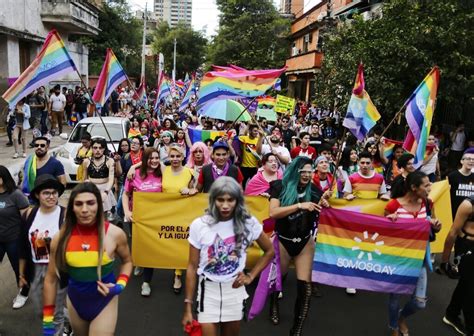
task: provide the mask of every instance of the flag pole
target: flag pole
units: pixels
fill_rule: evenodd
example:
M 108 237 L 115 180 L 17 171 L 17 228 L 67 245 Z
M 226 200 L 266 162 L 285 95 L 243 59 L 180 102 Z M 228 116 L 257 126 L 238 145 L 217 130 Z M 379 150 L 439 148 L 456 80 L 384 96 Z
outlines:
M 410 100 L 409 98 L 394 116 L 392 119 L 382 132 L 379 139 L 376 142 L 376 146 L 380 141 L 380 140 L 386 133 L 391 126 L 399 117 L 403 111 L 406 107 Z
M 110 134 L 105 124 L 101 115 L 101 113 L 98 113 L 99 118 L 101 122 L 113 148 L 114 152 L 117 152 L 117 149 L 116 149 Z M 94 103 L 94 100 L 93 100 L 83 79 L 77 68 L 75 69 L 84 88 L 85 92 L 87 92 L 88 97 L 90 101 L 90 102 Z
M 257 98 L 257 97 L 258 96 L 254 97 L 244 109 L 233 122 L 232 127 L 234 127 L 239 118 L 243 115 Z M 263 129 L 252 114 L 249 112 L 251 119 L 257 126 L 262 133 L 264 134 L 263 139 L 263 140 L 267 142 L 268 146 L 269 144 L 267 138 L 266 140 L 265 132 Z

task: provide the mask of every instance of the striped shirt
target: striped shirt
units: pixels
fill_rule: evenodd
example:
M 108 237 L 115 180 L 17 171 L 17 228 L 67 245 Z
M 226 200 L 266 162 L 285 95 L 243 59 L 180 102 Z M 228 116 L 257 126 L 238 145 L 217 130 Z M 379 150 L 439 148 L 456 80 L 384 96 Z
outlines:
M 414 212 L 406 210 L 399 202 L 397 199 L 391 199 L 387 204 L 385 208 L 386 211 L 391 214 L 396 213 L 398 218 L 405 219 L 426 219 L 427 217 L 427 212 L 426 208 L 425 201 L 422 202 L 419 210 Z M 431 205 L 431 201 L 429 201 L 430 203 Z
M 349 176 L 349 177 L 346 181 L 343 192 L 348 193 L 352 193 L 355 197 L 363 199 L 376 199 L 380 195 L 387 193 L 385 182 L 382 175 L 374 172 L 369 176 L 364 176 L 358 172 Z

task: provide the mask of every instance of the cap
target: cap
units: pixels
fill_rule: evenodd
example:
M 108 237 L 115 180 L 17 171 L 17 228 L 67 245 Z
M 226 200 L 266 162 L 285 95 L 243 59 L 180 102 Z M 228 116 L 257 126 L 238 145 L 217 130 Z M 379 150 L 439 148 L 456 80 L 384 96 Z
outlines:
M 62 195 L 65 189 L 64 185 L 58 181 L 59 180 L 52 175 L 48 174 L 44 174 L 37 177 L 34 184 L 34 188 L 31 191 L 30 196 L 33 200 L 38 201 L 36 194 L 37 193 L 45 189 L 54 189 L 58 191 L 60 197 Z
M 228 152 L 229 148 L 229 147 L 227 143 L 223 141 L 216 141 L 213 146 L 213 151 L 219 148 L 222 148 L 227 150 Z

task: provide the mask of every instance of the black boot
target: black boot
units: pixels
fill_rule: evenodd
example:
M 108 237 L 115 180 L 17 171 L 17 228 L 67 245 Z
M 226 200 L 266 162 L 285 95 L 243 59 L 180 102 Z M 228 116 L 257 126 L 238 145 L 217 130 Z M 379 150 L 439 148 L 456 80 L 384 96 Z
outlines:
M 279 324 L 280 317 L 279 310 L 279 301 L 278 297 L 279 293 L 277 290 L 270 295 L 270 319 L 274 326 Z
M 311 282 L 301 281 L 303 280 L 297 280 L 297 296 L 295 304 L 294 313 L 294 321 L 293 326 L 290 331 L 290 336 L 302 336 L 303 325 L 309 311 L 312 291 Z

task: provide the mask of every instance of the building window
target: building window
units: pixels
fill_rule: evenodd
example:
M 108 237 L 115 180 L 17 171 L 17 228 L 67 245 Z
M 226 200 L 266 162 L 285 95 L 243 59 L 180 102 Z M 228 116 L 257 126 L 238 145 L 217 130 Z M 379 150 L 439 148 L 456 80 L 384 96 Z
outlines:
M 19 57 L 20 73 L 23 73 L 31 63 L 30 54 L 30 45 L 28 42 L 20 40 L 19 43 Z
M 304 35 L 303 40 L 303 53 L 309 52 L 312 41 L 312 33 L 307 33 L 309 34 Z

